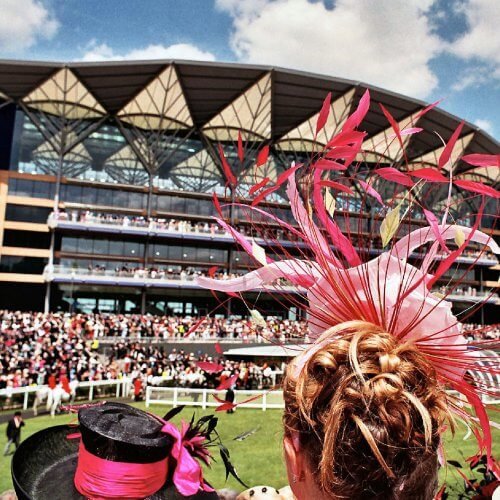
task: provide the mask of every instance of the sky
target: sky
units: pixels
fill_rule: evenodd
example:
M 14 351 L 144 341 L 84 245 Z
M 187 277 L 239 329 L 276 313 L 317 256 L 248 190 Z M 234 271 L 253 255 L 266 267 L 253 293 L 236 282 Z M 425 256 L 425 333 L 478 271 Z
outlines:
M 363 82 L 429 102 L 442 99 L 441 108 L 474 124 L 498 140 L 500 133 L 500 0 L 0 0 L 0 58 L 60 61 L 95 61 L 133 59 L 184 59 L 262 64 L 302 70 Z

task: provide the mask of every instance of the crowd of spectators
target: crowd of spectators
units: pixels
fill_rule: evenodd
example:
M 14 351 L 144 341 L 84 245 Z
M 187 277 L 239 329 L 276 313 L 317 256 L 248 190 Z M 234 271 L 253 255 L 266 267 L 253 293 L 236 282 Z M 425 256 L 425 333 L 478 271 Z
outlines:
M 254 326 L 250 320 L 240 319 L 208 318 L 201 322 L 198 318 L 171 316 L 100 314 L 31 313 L 0 311 L 0 388 L 22 386 L 46 383 L 50 374 L 68 373 L 70 379 L 79 381 L 115 379 L 124 376 L 161 377 L 168 381 L 179 383 L 193 379 L 192 363 L 193 359 L 205 361 L 205 357 L 182 352 L 175 352 L 175 364 L 171 358 L 172 352 L 158 346 L 150 346 L 136 342 L 140 339 L 179 340 L 239 340 L 247 342 L 261 341 L 263 337 L 283 342 L 296 337 L 303 338 L 306 331 L 305 322 L 273 319 L 266 320 L 266 326 Z M 106 337 L 118 337 L 122 341 L 115 346 L 111 356 L 106 356 L 99 352 L 99 340 Z M 251 381 L 262 376 L 254 374 L 263 372 L 267 367 L 261 364 L 259 369 L 253 365 L 237 365 L 238 373 L 247 371 Z M 233 362 L 226 362 L 226 368 L 234 366 Z M 177 373 L 180 363 L 186 368 Z
M 41 384 L 46 383 L 51 374 L 67 374 L 70 380 L 109 380 L 124 377 L 140 378 L 156 385 L 187 385 L 193 387 L 216 386 L 221 374 L 214 376 L 203 372 L 197 365 L 198 361 L 215 361 L 200 353 L 194 354 L 197 350 L 196 344 L 189 345 L 189 340 L 221 341 L 225 339 L 253 342 L 266 338 L 278 342 L 306 339 L 307 325 L 305 321 L 281 320 L 270 318 L 257 326 L 249 319 L 208 318 L 202 321 L 191 317 L 143 315 L 45 313 L 28 313 L 8 311 L 0 311 L 0 388 Z M 263 363 L 255 363 L 235 361 L 222 361 L 225 375 L 238 373 L 240 387 L 251 388 L 269 385 L 270 373 L 283 368 Z M 477 325 L 465 324 L 463 328 L 466 338 L 470 341 L 481 339 L 500 340 L 500 328 L 496 326 L 482 328 Z M 186 351 L 172 349 L 164 342 L 152 343 L 147 340 L 154 339 L 176 341 L 187 338 Z M 107 337 L 118 337 L 105 355 L 99 347 L 99 341 Z

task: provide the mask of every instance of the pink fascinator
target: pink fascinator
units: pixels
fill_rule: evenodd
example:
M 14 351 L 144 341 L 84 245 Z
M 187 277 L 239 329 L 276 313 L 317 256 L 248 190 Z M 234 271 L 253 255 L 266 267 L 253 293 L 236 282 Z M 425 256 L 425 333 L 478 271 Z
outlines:
M 248 273 L 233 279 L 222 280 L 200 277 L 197 282 L 201 286 L 233 295 L 253 290 L 271 291 L 283 302 L 307 310 L 308 334 L 302 341 L 311 344 L 296 364 L 298 371 L 310 354 L 320 347 L 315 341 L 324 331 L 343 322 L 361 320 L 378 325 L 401 341 L 414 343 L 434 367 L 442 384 L 450 390 L 449 406 L 474 429 L 481 452 L 491 457 L 492 439 L 484 399 L 496 389 L 486 381 L 500 375 L 496 356 L 491 355 L 492 340 L 485 340 L 480 329 L 471 333 L 482 340 L 468 341 L 463 333 L 462 323 L 494 295 L 486 293 L 458 317 L 452 310 L 451 299 L 463 292 L 478 262 L 485 259 L 495 262 L 500 249 L 482 223 L 495 219 L 500 193 L 490 186 L 455 173 L 454 166 L 459 160 L 472 168 L 498 168 L 500 156 L 472 154 L 457 160 L 452 153 L 462 131 L 463 122 L 443 146 L 441 154 L 434 165 L 409 161 L 405 152 L 406 138 L 423 130 L 414 125 L 432 106 L 425 109 L 405 128 L 401 128 L 386 108 L 380 107 L 394 133 L 367 151 L 368 140 L 362 122 L 370 106 L 370 96 L 367 90 L 355 110 L 344 122 L 340 131 L 308 158 L 303 157 L 277 177 L 272 186 L 267 178 L 239 194 L 250 201 L 221 206 L 215 197 L 219 223 L 251 257 L 253 264 Z M 232 207 L 244 216 L 258 238 L 250 239 L 228 223 L 224 211 Z M 289 202 L 294 221 L 285 220 L 271 202 L 278 192 Z M 331 109 L 328 95 L 318 116 L 315 138 L 324 127 Z M 256 173 L 271 161 L 267 146 L 257 156 Z M 396 165 L 388 165 L 384 148 L 393 152 L 397 148 L 399 161 Z M 484 371 L 489 375 L 472 382 L 466 373 Z M 239 193 L 235 175 L 231 175 L 233 195 Z M 474 414 L 465 411 L 462 404 L 466 399 Z M 225 172 L 232 170 L 223 157 Z M 374 168 L 374 149 L 378 151 Z

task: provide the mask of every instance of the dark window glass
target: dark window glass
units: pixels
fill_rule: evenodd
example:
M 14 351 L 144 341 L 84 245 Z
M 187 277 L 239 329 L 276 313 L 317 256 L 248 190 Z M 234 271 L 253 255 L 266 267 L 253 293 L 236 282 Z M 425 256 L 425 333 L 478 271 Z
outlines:
M 186 213 L 185 204 L 186 200 L 184 198 L 178 197 L 172 197 L 171 200 L 171 207 L 170 211 L 174 213 Z
M 91 254 L 93 250 L 93 239 L 79 238 L 78 241 L 78 252 L 81 253 Z
M 107 240 L 97 239 L 95 239 L 93 245 L 93 253 L 99 255 L 109 255 L 108 242 Z
M 55 192 L 55 184 L 47 182 L 39 181 L 33 181 L 33 192 L 32 196 L 36 198 L 53 199 Z
M 125 191 L 114 191 L 113 194 L 113 205 L 119 207 L 128 207 L 129 203 L 128 197 L 129 193 Z
M 210 200 L 199 200 L 199 210 L 198 214 L 201 215 L 213 215 L 215 211 L 214 209 L 213 202 Z
M 75 203 L 82 203 L 82 186 L 64 184 L 62 191 L 62 196 L 63 200 L 68 202 Z
M 73 253 L 78 251 L 78 238 L 65 236 L 62 238 L 61 247 L 61 251 L 64 252 L 71 252 Z
M 23 222 L 42 223 L 47 223 L 48 216 L 51 212 L 51 209 L 42 207 L 35 207 L 29 206 L 8 204 L 6 208 L 6 212 L 5 219 L 11 221 Z
M 3 255 L 0 261 L 0 272 L 12 273 L 41 274 L 47 264 L 48 259 L 31 257 L 15 256 L 7 256 Z
M 50 233 L 46 233 L 29 231 L 9 230 L 5 230 L 4 234 L 3 243 L 4 246 L 18 247 L 37 248 L 48 249 L 50 245 Z
M 96 189 L 97 193 L 97 200 L 96 204 L 98 205 L 105 206 L 113 206 L 113 190 L 101 189 Z
M 168 258 L 172 260 L 181 260 L 182 258 L 183 252 L 183 248 L 180 246 L 173 245 L 168 248 Z
M 170 212 L 171 204 L 171 200 L 169 196 L 158 196 L 157 199 L 157 210 L 160 211 L 166 212 Z
M 123 255 L 124 247 L 124 242 L 122 241 L 115 241 L 113 240 L 109 242 L 109 254 L 112 255 Z
M 82 191 L 81 202 L 82 203 L 86 205 L 96 205 L 97 203 L 98 190 L 97 188 L 89 187 L 82 187 Z
M 125 242 L 124 245 L 124 253 L 123 255 L 127 257 L 134 257 L 132 258 L 142 257 L 143 255 L 144 248 L 142 244 L 135 242 Z
M 211 253 L 210 249 L 205 247 L 198 247 L 196 250 L 196 260 L 200 261 L 201 262 L 209 262 L 209 257 Z
M 127 194 L 129 195 L 129 197 L 127 206 L 130 208 L 135 208 L 140 209 L 144 208 L 145 200 L 144 193 L 141 193 L 131 192 Z

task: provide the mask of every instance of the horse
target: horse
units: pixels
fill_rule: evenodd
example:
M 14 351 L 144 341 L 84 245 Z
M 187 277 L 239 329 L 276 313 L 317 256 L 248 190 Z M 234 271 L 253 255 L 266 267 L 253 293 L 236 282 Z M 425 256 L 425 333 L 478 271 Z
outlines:
M 59 384 L 53 389 L 47 386 L 41 386 L 36 392 L 33 408 L 34 417 L 38 415 L 38 405 L 46 401 L 46 410 L 50 413 L 51 417 L 54 417 L 62 402 L 69 402 L 71 405 L 74 401 L 76 396 L 76 390 L 78 386 L 78 380 L 69 381 L 70 394 L 63 389 L 62 384 Z

